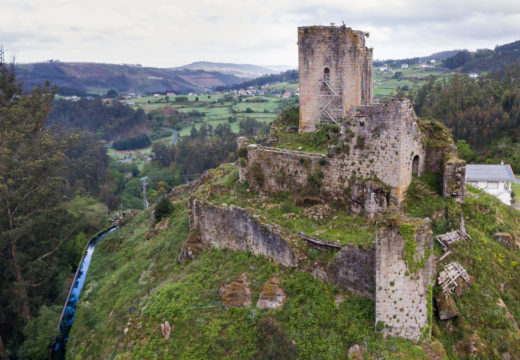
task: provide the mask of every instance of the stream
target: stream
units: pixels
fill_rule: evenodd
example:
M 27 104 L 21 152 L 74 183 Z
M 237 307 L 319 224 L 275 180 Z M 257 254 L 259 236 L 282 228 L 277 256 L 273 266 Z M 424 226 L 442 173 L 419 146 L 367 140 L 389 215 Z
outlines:
M 61 315 L 59 329 L 61 334 L 55 339 L 55 343 L 51 351 L 52 351 L 50 359 L 65 359 L 65 347 L 68 340 L 68 336 L 73 323 L 80 294 L 85 282 L 86 277 L 95 247 L 98 241 L 110 233 L 116 230 L 118 227 L 112 227 L 93 238 L 89 241 L 87 250 L 77 271 L 67 299 Z

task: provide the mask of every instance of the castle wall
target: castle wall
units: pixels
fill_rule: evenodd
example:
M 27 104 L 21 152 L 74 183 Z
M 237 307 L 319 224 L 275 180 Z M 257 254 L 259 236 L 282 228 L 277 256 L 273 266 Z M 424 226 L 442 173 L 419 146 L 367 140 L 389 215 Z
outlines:
M 299 67 L 300 119 L 300 132 L 314 131 L 316 124 L 320 122 L 320 92 L 326 90 L 323 85 L 325 67 L 330 70 L 330 84 L 340 96 L 339 101 L 332 107 L 343 109 L 336 114 L 343 119 L 351 107 L 355 105 L 366 105 L 371 103 L 373 90 L 372 79 L 372 50 L 365 47 L 365 37 L 369 34 L 344 27 L 324 26 L 298 27 Z
M 298 257 L 288 244 L 287 240 L 282 237 L 278 231 L 269 225 L 260 223 L 255 220 L 243 209 L 239 207 L 230 205 L 221 207 L 193 200 L 191 204 L 190 224 L 191 230 L 198 233 L 200 240 L 203 244 L 232 250 L 249 251 L 256 255 L 262 255 L 285 266 L 294 267 L 298 265 Z
M 465 191 L 466 163 L 459 159 L 455 158 L 447 161 L 444 168 L 443 175 L 443 197 L 451 197 L 455 199 L 459 204 L 464 202 Z
M 332 263 L 328 264 L 327 271 L 329 276 L 326 280 L 332 283 L 336 286 L 345 288 L 358 295 L 367 297 L 371 299 L 375 299 L 375 249 L 365 249 L 351 245 L 346 245 L 339 252 Z
M 412 273 L 405 262 L 405 240 L 399 233 L 399 229 L 380 229 L 376 241 L 376 324 L 384 325 L 383 334 L 406 338 L 418 342 L 423 334 L 428 337 L 431 317 L 431 298 L 428 294 L 430 285 L 435 272 L 434 256 L 430 255 L 423 265 L 416 273 Z M 414 237 L 416 245 L 416 260 L 422 259 L 425 254 L 425 248 L 433 250 L 433 237 L 428 220 L 417 226 Z
M 414 113 L 411 104 L 408 100 L 394 100 L 387 103 L 352 108 L 349 114 L 349 120 L 344 125 L 343 131 L 348 138 L 349 153 L 342 152 L 329 156 L 325 154 L 311 153 L 259 146 L 254 144 L 246 146 L 248 150 L 245 168 L 241 166 L 239 174 L 241 181 L 246 181 L 261 191 L 271 193 L 283 191 L 296 191 L 304 189 L 308 183 L 308 175 L 318 171 L 323 173 L 322 185 L 319 190 L 321 196 L 336 200 L 347 200 L 348 190 L 357 179 L 377 179 L 390 186 L 391 190 L 390 203 L 398 205 L 403 199 L 412 178 L 413 157 L 419 155 L 418 170 L 421 174 L 424 170 L 424 152 Z M 260 168 L 263 176 L 263 182 L 259 183 L 251 171 L 253 167 Z M 241 139 L 243 147 L 245 143 Z

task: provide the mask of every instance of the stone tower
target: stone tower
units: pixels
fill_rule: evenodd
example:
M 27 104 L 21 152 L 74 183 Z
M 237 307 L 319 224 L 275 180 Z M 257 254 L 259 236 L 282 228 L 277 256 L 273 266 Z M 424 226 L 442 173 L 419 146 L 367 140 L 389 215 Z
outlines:
M 298 28 L 300 112 L 299 127 L 300 132 L 307 132 L 314 131 L 317 124 L 321 121 L 333 123 L 343 120 L 352 106 L 370 104 L 372 99 L 372 62 L 373 58 L 372 49 L 368 49 L 365 45 L 365 37 L 369 37 L 367 33 L 350 29 L 344 26 L 307 26 Z

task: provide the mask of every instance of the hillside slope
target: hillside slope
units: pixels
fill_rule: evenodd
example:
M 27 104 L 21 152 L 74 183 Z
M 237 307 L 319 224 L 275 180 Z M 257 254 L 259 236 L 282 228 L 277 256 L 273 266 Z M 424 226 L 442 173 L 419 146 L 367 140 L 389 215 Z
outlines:
M 514 358 L 520 354 L 520 335 L 515 319 L 520 319 L 520 299 L 519 249 L 514 252 L 492 239 L 496 231 L 510 232 L 517 240 L 520 235 L 520 212 L 505 206 L 491 196 L 472 190 L 463 208 L 470 240 L 459 244 L 448 261 L 459 261 L 474 278 L 474 285 L 463 295 L 454 299 L 461 315 L 453 320 L 442 321 L 435 317 L 431 342 L 417 345 L 410 341 L 394 338 L 383 339 L 374 329 L 374 302 L 327 284 L 298 269 L 285 267 L 248 253 L 204 247 L 195 259 L 179 265 L 177 258 L 189 233 L 189 199 L 194 197 L 215 203 L 230 202 L 246 206 L 263 221 L 277 222 L 287 229 L 303 227 L 326 230 L 327 236 L 341 235 L 347 225 L 346 241 L 355 241 L 356 227 L 368 239 L 371 233 L 364 230 L 367 220 L 345 217 L 344 210 L 331 204 L 337 226 L 328 219 L 313 218 L 311 207 L 298 204 L 294 196 L 286 194 L 269 198 L 259 197 L 246 186 L 236 183 L 238 177 L 236 165 L 228 164 L 209 172 L 203 181 L 191 188 L 185 186 L 178 188 L 172 196 L 174 210 L 166 222 L 154 225 L 149 209 L 97 245 L 67 349 L 69 359 L 154 359 L 253 358 L 344 359 L 351 345 L 359 344 L 365 359 L 460 359 L 478 357 L 489 359 Z M 408 193 L 406 215 L 434 218 L 434 231 L 438 233 L 449 229 L 451 205 L 437 195 L 439 187 L 433 176 L 427 175 L 414 181 Z M 251 292 L 251 306 L 226 308 L 219 291 L 226 284 L 240 285 L 244 275 Z M 288 298 L 281 309 L 260 309 L 255 306 L 269 279 L 276 278 Z M 309 263 L 327 261 L 329 255 L 309 250 Z M 172 326 L 168 339 L 160 332 L 166 321 Z
M 249 64 L 220 63 L 217 62 L 200 61 L 174 68 L 180 70 L 184 69 L 195 70 L 199 70 L 219 72 L 224 74 L 228 74 L 248 79 L 255 78 L 267 74 L 276 73 L 287 70 L 290 67 L 284 66 L 274 66 L 274 68 L 267 67 Z
M 20 65 L 19 70 L 24 76 L 24 83 L 27 88 L 49 81 L 54 85 L 64 88 L 76 89 L 85 92 L 94 92 L 98 90 L 115 89 L 120 92 L 142 92 L 146 93 L 171 91 L 184 92 L 207 87 L 230 85 L 244 81 L 235 75 L 212 71 L 184 69 L 167 69 L 126 65 L 91 63 L 78 63 L 46 62 Z

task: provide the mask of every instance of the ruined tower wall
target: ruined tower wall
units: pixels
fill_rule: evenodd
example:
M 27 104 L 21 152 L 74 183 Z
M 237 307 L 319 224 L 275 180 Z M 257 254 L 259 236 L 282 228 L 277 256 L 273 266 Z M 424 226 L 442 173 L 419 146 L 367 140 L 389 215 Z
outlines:
M 407 240 L 400 235 L 399 229 L 395 229 L 382 229 L 377 233 L 376 245 L 376 325 L 385 335 L 389 335 L 403 337 L 417 342 L 424 336 L 429 336 L 429 329 L 431 325 L 432 307 L 431 291 L 432 281 L 435 271 L 434 255 L 430 254 L 423 264 L 413 273 L 405 260 L 406 253 L 405 244 Z M 417 262 L 424 258 L 426 250 L 433 251 L 433 238 L 429 220 L 423 220 L 421 224 L 417 224 L 413 236 L 413 242 L 416 251 L 415 258 Z
M 424 171 L 424 152 L 413 109 L 408 100 L 393 100 L 387 103 L 352 108 L 348 115 L 349 120 L 345 123 L 343 131 L 348 139 L 349 148 L 348 153 L 331 150 L 332 156 L 325 154 L 301 152 L 249 144 L 245 166 L 241 166 L 239 173 L 241 181 L 246 181 L 261 191 L 271 193 L 283 191 L 294 191 L 304 188 L 308 183 L 308 175 L 317 171 L 323 173 L 322 185 L 320 189 L 320 195 L 337 200 L 344 200 L 353 179 L 377 179 L 391 187 L 391 203 L 398 204 L 404 199 L 405 192 L 412 179 L 412 164 L 414 156 L 419 155 L 419 174 Z M 255 171 L 263 176 L 261 183 L 254 176 Z M 244 146 L 245 142 L 242 139 L 238 146 Z
M 371 103 L 372 97 L 372 50 L 365 47 L 365 37 L 369 34 L 344 27 L 322 26 L 298 27 L 299 67 L 300 119 L 300 132 L 314 131 L 316 126 L 320 121 L 320 94 L 323 84 L 325 67 L 329 70 L 330 83 L 341 99 L 335 108 L 343 108 L 338 117 L 344 118 L 351 107 L 355 105 L 367 105 Z

